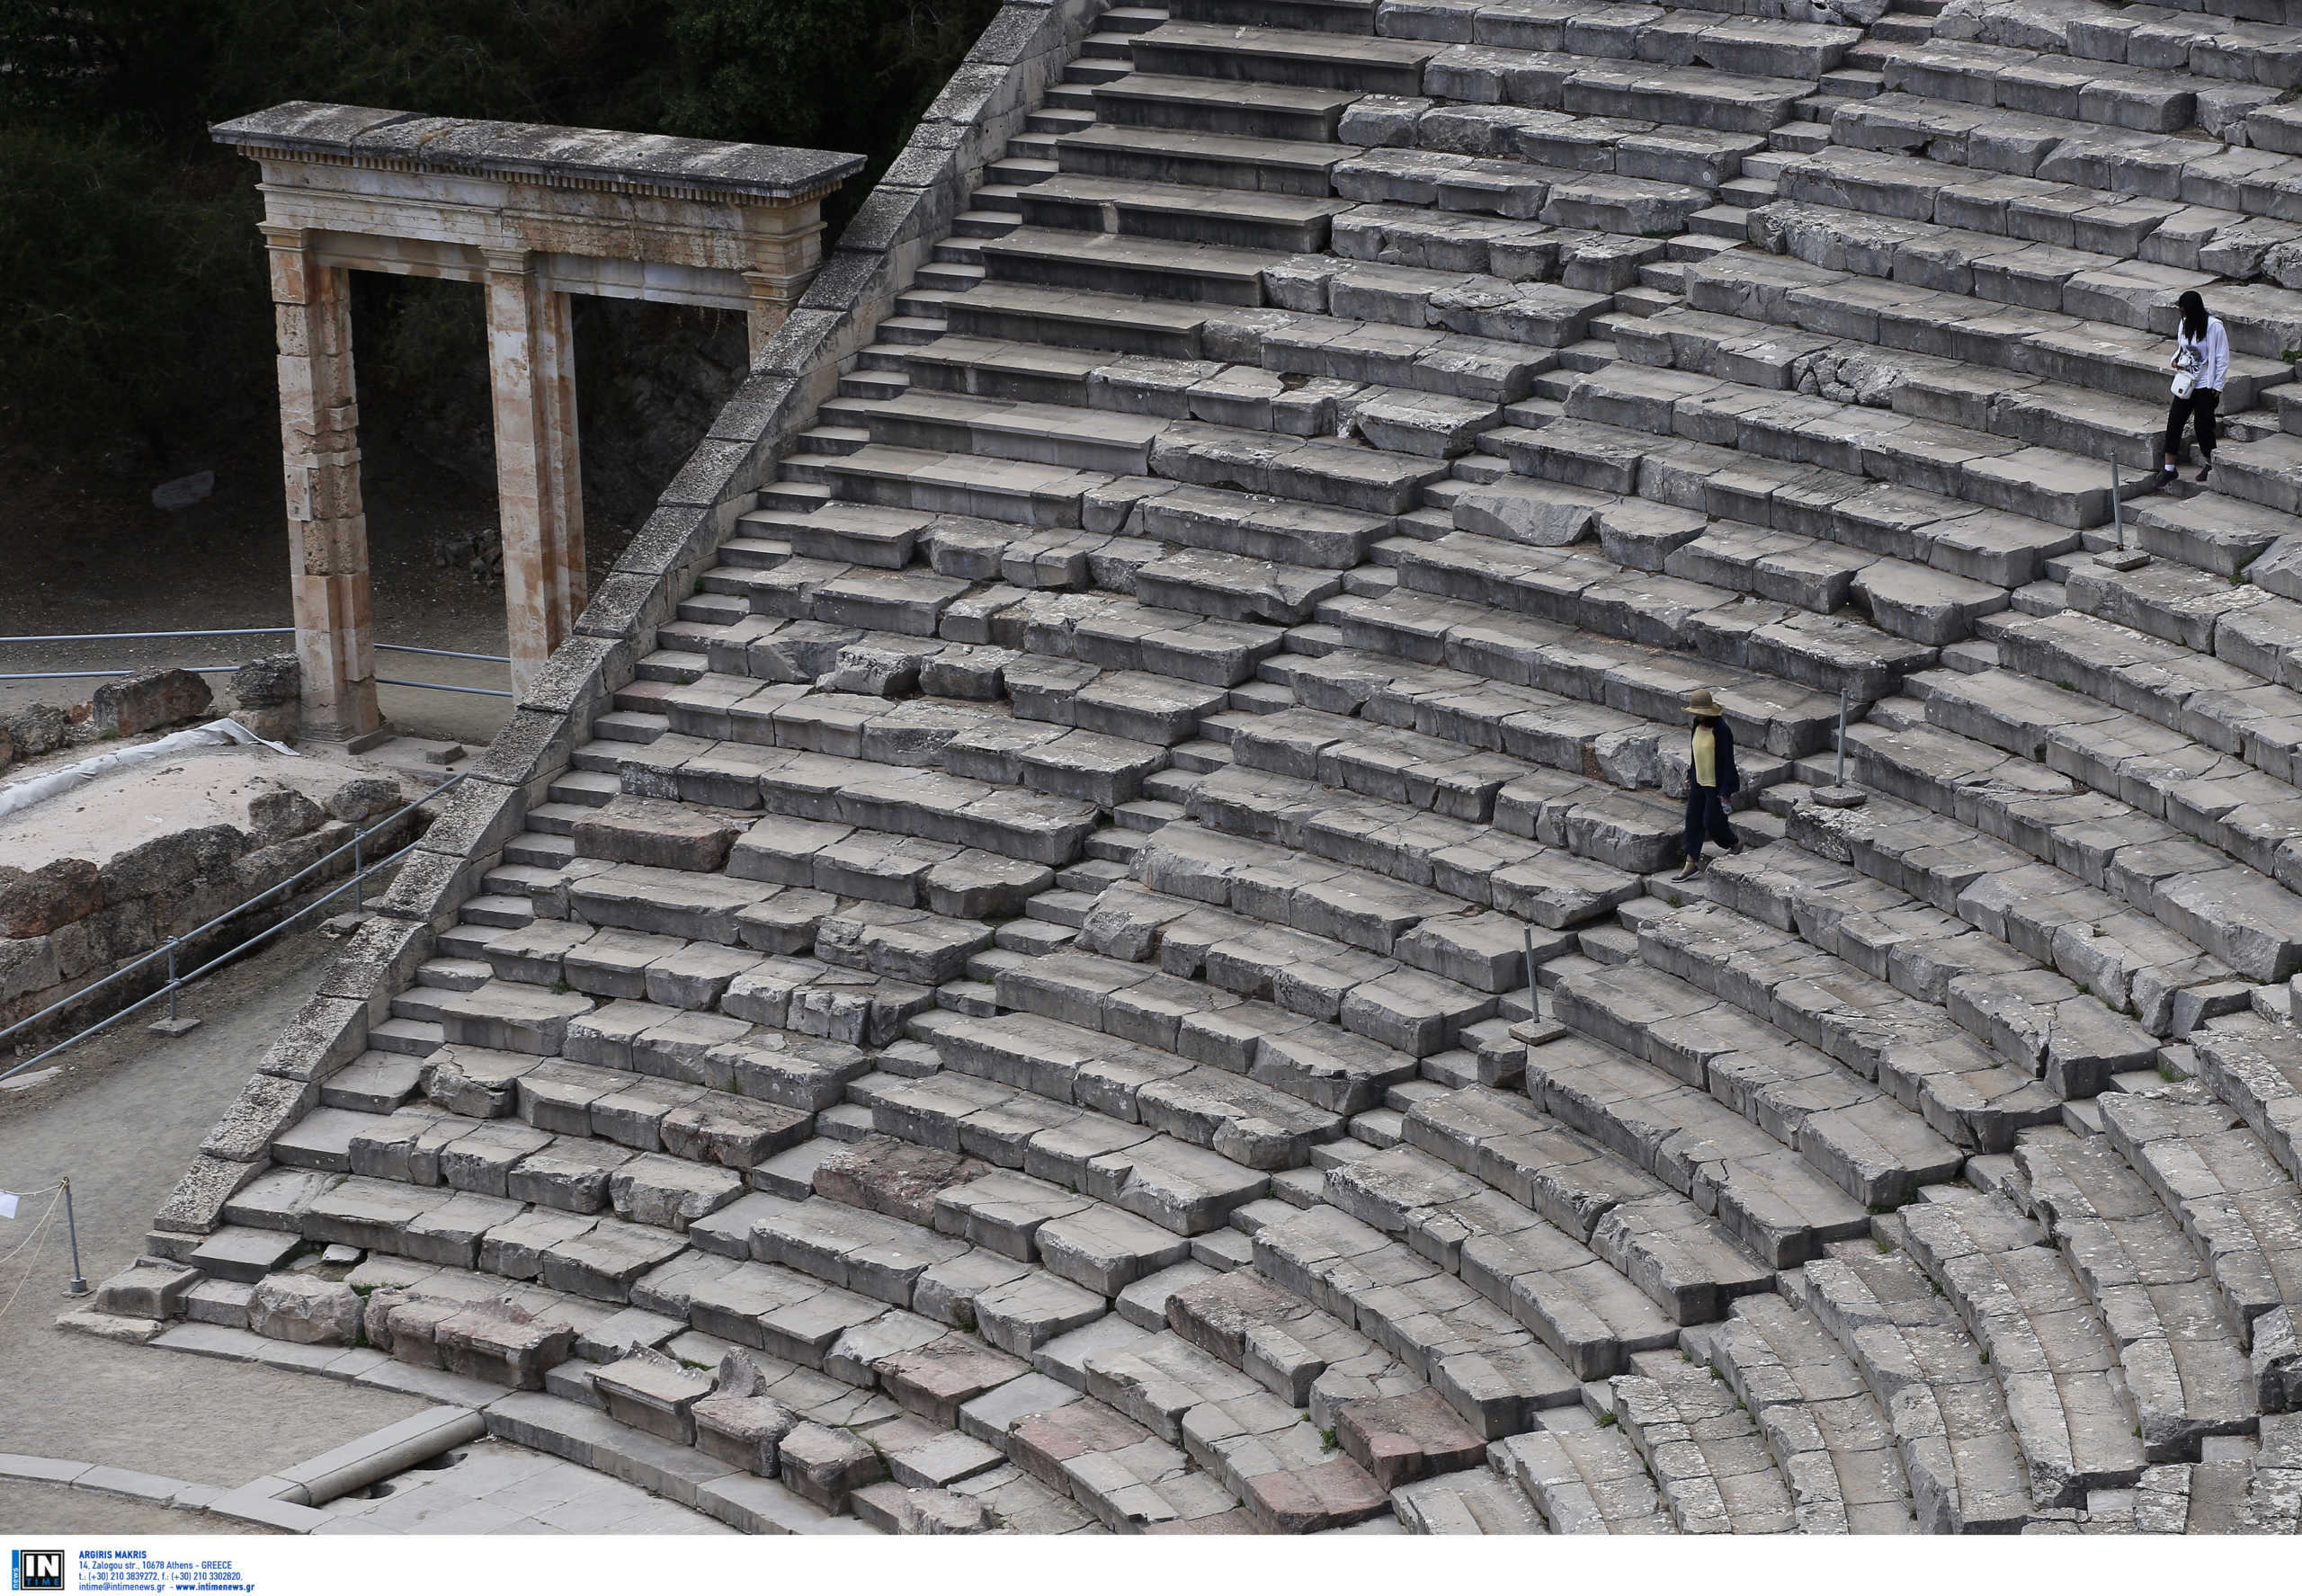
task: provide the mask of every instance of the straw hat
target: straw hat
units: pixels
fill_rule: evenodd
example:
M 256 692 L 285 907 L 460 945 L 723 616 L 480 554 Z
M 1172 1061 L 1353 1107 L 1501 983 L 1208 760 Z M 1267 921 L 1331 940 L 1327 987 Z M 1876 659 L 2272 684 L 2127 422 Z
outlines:
M 1708 689 L 1698 689 L 1692 692 L 1684 707 L 1687 712 L 1700 717 L 1715 717 L 1723 715 L 1723 709 Z

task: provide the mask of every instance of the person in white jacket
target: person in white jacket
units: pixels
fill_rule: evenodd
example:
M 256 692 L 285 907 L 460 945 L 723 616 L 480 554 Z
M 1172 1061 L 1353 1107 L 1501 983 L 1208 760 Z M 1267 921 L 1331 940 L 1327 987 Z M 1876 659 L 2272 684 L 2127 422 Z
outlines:
M 2209 479 L 2217 441 L 2215 419 L 2229 365 L 2230 351 L 2226 331 L 2221 319 L 2209 316 L 2200 295 L 2194 290 L 2182 293 L 2176 303 L 2180 317 L 2176 352 L 2173 358 L 2174 390 L 2164 440 L 2164 459 L 2159 483 L 2171 483 L 2176 478 L 2178 457 L 2185 423 L 2192 424 L 2202 462 L 2195 480 L 2203 483 Z

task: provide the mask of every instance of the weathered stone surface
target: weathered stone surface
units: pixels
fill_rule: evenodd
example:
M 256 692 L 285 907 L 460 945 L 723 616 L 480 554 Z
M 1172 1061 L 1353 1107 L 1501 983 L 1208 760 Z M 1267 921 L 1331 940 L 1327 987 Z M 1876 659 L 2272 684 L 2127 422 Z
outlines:
M 133 736 L 206 715 L 213 701 L 213 695 L 203 678 L 190 670 L 171 668 L 147 672 L 99 686 L 93 696 L 93 717 L 100 731 L 117 736 Z
M 310 1275 L 272 1274 L 257 1282 L 251 1301 L 249 1328 L 261 1336 L 303 1344 L 349 1346 L 360 1336 L 361 1301 L 351 1286 Z

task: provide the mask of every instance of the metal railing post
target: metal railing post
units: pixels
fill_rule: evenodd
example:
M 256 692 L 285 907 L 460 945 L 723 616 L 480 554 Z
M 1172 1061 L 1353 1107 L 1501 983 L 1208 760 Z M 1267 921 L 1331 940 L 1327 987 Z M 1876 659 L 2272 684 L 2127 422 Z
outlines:
M 1847 718 L 1847 691 L 1842 685 L 1840 691 L 1835 742 L 1836 762 L 1834 785 L 1842 788 L 1845 785 L 1844 766 L 1844 737 Z
M 354 863 L 352 880 L 355 916 L 364 913 L 364 872 L 363 864 L 365 832 L 355 832 L 353 842 Z
M 178 982 L 177 952 L 180 939 L 172 937 L 168 946 L 168 972 L 167 987 L 169 1005 L 169 1021 L 177 1021 Z
M 90 1294 L 90 1289 L 85 1279 L 77 1246 L 76 1217 L 73 1206 L 70 1182 L 67 1177 L 60 1181 L 67 1214 L 67 1228 L 72 1261 L 72 1277 L 66 1294 L 71 1297 L 84 1297 Z
M 2118 550 L 2123 553 L 2127 546 L 2123 530 L 2122 504 L 2115 456 L 2110 460 L 2110 491 L 2114 527 Z
M 1531 1019 L 1539 1022 L 1541 1019 L 1539 994 L 1536 978 L 1537 967 L 1530 929 L 1522 924 L 1522 939 L 1529 989 L 1529 1001 Z

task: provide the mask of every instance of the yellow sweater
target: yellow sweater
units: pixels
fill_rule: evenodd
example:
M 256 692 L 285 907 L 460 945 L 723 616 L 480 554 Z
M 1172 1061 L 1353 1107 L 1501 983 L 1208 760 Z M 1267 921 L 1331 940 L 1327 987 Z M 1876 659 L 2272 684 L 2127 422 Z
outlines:
M 1714 788 L 1718 785 L 1716 747 L 1716 734 L 1711 726 L 1706 723 L 1699 723 L 1692 735 L 1692 752 L 1695 781 L 1700 787 Z

